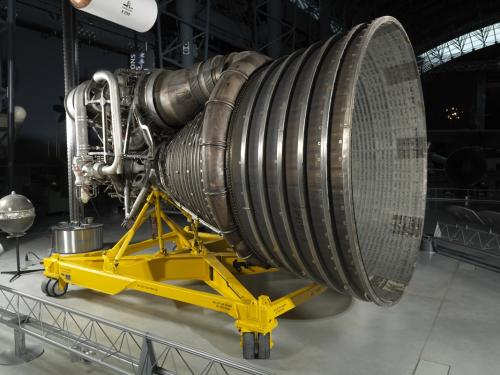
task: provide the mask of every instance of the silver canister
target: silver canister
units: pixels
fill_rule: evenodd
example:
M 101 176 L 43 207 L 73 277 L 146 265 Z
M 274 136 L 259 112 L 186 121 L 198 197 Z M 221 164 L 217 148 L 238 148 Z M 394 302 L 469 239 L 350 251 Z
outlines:
M 84 253 L 103 249 L 103 224 L 84 224 L 76 225 L 65 222 L 62 222 L 57 225 L 52 227 L 52 253 L 69 254 Z

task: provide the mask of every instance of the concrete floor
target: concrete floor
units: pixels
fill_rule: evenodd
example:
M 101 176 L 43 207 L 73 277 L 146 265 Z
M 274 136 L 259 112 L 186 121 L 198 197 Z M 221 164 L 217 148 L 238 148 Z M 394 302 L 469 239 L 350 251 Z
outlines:
M 500 274 L 484 270 L 437 255 L 430 256 L 422 253 L 416 272 L 406 295 L 396 307 L 385 309 L 332 293 L 325 294 L 283 317 L 274 334 L 276 345 L 270 361 L 252 361 L 256 365 L 268 369 L 278 374 L 399 375 L 470 375 L 474 374 L 495 375 L 500 372 Z M 68 294 L 59 303 L 93 314 L 216 354 L 241 360 L 241 353 L 232 319 L 214 312 L 144 294 L 128 292 L 112 297 L 70 286 Z M 31 363 L 16 367 L 0 367 L 0 374 L 82 374 L 101 374 L 103 369 L 78 363 L 70 363 L 67 353 L 48 347 L 44 355 Z M 251 290 L 269 291 L 270 296 L 277 296 L 304 283 L 284 273 L 243 279 Z M 23 240 L 22 253 L 30 250 L 44 257 L 50 244 L 48 221 L 41 222 Z M 32 274 L 21 278 L 10 286 L 45 299 L 40 289 L 42 274 Z M 15 265 L 12 241 L 0 238 L 6 252 L 0 256 L 0 270 L 10 269 Z M 120 233 L 117 217 L 107 227 L 105 241 L 114 241 Z M 0 326 L 0 350 L 11 347 L 11 331 Z M 8 276 L 0 276 L 0 283 L 8 286 Z

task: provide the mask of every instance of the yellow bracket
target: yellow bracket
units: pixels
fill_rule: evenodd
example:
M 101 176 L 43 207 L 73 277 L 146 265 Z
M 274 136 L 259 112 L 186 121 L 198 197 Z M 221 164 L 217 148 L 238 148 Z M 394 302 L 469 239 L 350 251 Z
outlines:
M 240 333 L 270 334 L 278 324 L 277 318 L 287 312 L 326 290 L 323 286 L 312 284 L 273 301 L 266 295 L 255 297 L 234 275 L 249 275 L 275 271 L 275 269 L 269 269 L 250 264 L 239 258 L 219 234 L 198 232 L 198 221 L 193 219 L 185 212 L 181 210 L 191 224 L 183 228 L 178 225 L 161 210 L 162 202 L 174 204 L 163 192 L 153 189 L 132 226 L 111 249 L 81 254 L 68 255 L 56 254 L 44 259 L 45 277 L 59 280 L 61 290 L 69 283 L 111 295 L 130 289 L 206 308 L 227 314 L 235 319 L 236 326 Z M 149 218 L 153 218 L 156 225 L 156 235 L 152 238 L 141 242 L 131 243 L 138 230 Z M 218 294 L 205 292 L 182 286 L 168 284 L 163 281 L 198 280 L 204 282 Z M 167 242 L 175 243 L 175 249 L 168 252 L 165 246 Z M 155 253 L 136 253 L 157 248 Z M 169 228 L 169 232 L 164 231 L 164 224 Z

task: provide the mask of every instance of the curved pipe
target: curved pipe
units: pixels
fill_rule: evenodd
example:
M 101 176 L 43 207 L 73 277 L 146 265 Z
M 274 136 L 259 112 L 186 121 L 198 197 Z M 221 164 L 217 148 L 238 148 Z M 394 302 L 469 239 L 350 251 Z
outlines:
M 66 98 L 67 115 L 67 120 L 71 125 L 74 130 L 74 156 L 70 162 L 72 167 L 72 172 L 74 175 L 74 185 L 80 188 L 79 200 L 85 204 L 88 200 L 89 196 L 87 193 L 85 173 L 88 169 L 89 157 L 88 153 L 89 149 L 88 134 L 88 117 L 85 98 L 89 82 L 84 82 L 71 91 Z
M 180 127 L 184 126 L 189 121 L 200 111 L 212 92 L 224 69 L 232 55 L 224 56 L 218 55 L 204 62 L 195 64 L 192 68 L 174 71 L 164 70 L 155 71 L 145 80 L 141 90 L 140 107 L 146 112 L 156 125 L 164 130 L 171 128 L 176 131 Z
M 205 106 L 205 114 L 203 120 L 201 135 L 201 156 L 204 175 L 203 184 L 207 205 L 217 226 L 224 235 L 229 244 L 237 251 L 239 256 L 243 258 L 249 258 L 252 254 L 243 240 L 235 223 L 231 211 L 229 197 L 226 187 L 226 177 L 225 158 L 227 146 L 227 136 L 231 117 L 238 95 L 252 73 L 269 61 L 267 57 L 255 52 L 244 52 L 237 55 L 228 55 L 233 62 L 221 75 Z
M 75 131 L 76 155 L 78 157 L 84 157 L 88 156 L 89 145 L 88 144 L 88 131 L 87 124 L 88 120 L 87 111 L 85 103 L 85 95 L 87 87 L 87 82 L 78 86 L 74 91 L 74 100 L 73 104 L 74 108 L 74 117 L 73 115 Z
M 109 85 L 110 99 L 113 143 L 114 159 L 111 165 L 98 166 L 98 173 L 104 175 L 108 175 L 121 174 L 123 169 L 123 152 L 122 137 L 121 120 L 120 99 L 120 95 L 118 83 L 114 75 L 108 71 L 99 71 L 94 74 L 93 79 L 96 82 L 105 82 Z

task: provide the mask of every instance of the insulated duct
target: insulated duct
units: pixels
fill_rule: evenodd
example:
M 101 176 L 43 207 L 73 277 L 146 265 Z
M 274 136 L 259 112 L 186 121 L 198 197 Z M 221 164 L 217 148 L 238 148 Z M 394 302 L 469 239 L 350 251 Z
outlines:
M 274 61 L 256 53 L 242 53 L 225 59 L 217 74 L 203 110 L 197 114 L 182 117 L 188 124 L 158 149 L 156 167 L 161 187 L 179 204 L 222 233 L 228 242 L 239 254 L 253 262 L 284 269 L 346 294 L 381 305 L 390 305 L 399 300 L 412 275 L 421 238 L 426 197 L 426 138 L 424 106 L 418 72 L 412 47 L 401 25 L 392 17 L 382 17 L 369 24 L 359 25 L 341 39 L 331 39 Z M 144 107 L 151 113 L 164 104 L 158 95 L 152 95 Z M 161 84 L 150 83 L 156 93 L 162 93 Z M 165 113 L 156 113 L 152 118 L 165 119 Z

